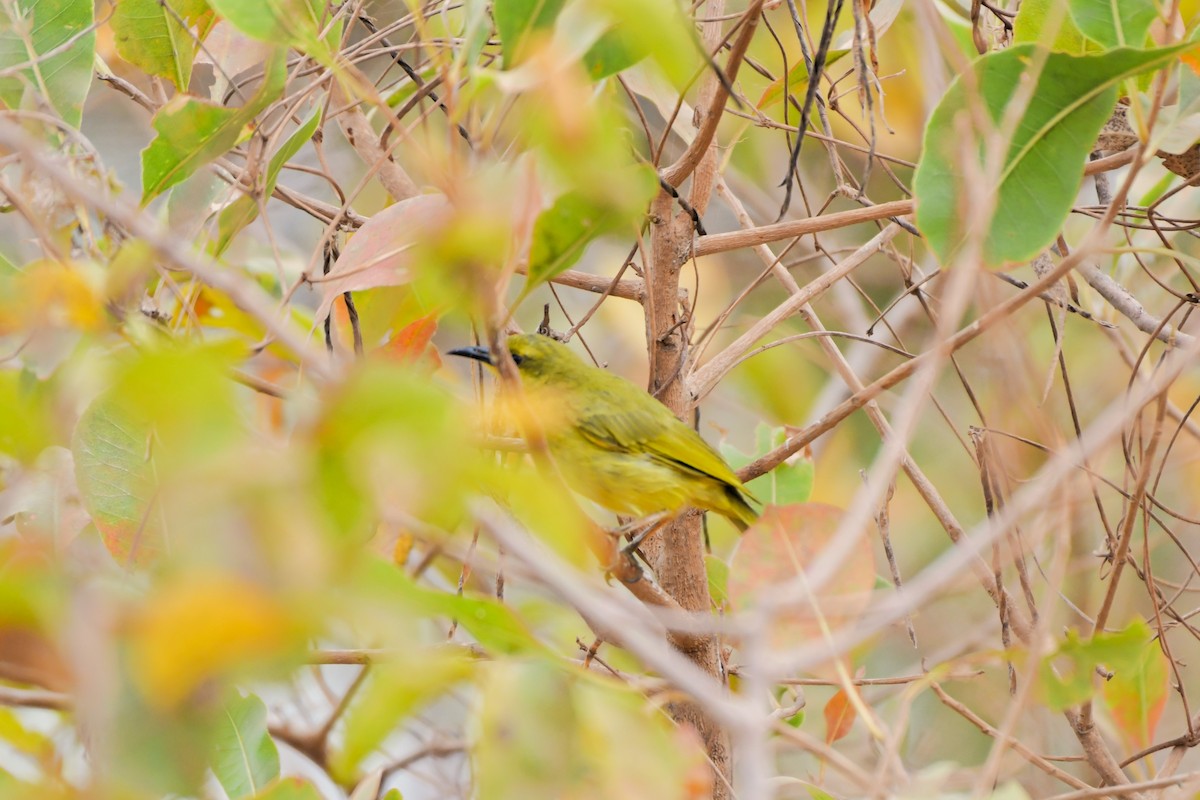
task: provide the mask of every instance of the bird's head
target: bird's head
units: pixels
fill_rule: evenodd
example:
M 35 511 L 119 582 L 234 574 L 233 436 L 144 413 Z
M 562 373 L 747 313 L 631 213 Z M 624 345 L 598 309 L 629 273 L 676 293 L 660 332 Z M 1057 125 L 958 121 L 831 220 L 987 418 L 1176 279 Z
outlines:
M 525 381 L 541 384 L 553 384 L 566 378 L 582 365 L 582 361 L 565 345 L 547 336 L 536 334 L 514 334 L 507 339 L 506 344 L 515 364 Z M 449 351 L 449 355 L 456 355 L 480 361 L 494 367 L 494 362 L 488 347 L 474 346 Z

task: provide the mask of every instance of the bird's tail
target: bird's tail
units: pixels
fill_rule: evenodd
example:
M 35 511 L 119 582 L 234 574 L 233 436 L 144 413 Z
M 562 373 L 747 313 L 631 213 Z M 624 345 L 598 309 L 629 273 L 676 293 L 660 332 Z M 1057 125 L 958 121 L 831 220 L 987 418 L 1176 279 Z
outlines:
M 733 486 L 726 486 L 726 494 L 728 501 L 728 508 L 720 511 L 740 532 L 744 532 L 758 519 L 759 514 L 748 502 L 743 493 Z

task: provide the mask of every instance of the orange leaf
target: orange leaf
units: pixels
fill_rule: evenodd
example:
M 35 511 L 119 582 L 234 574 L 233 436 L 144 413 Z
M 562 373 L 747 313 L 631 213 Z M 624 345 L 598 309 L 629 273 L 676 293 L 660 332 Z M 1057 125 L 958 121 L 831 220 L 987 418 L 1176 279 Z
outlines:
M 415 364 L 424 358 L 428 359 L 433 367 L 440 366 L 440 358 L 435 351 L 429 352 L 429 345 L 438 325 L 438 316 L 436 311 L 407 324 L 380 349 L 383 353 L 402 363 Z
M 1182 62 L 1188 66 L 1195 74 L 1200 75 L 1200 57 L 1199 57 L 1189 50 L 1189 52 L 1180 56 Z
M 428 345 L 437 329 L 437 316 L 431 313 L 408 324 L 402 329 L 384 346 L 388 352 L 396 356 L 401 360 L 415 360 L 424 350 Z
M 856 717 L 856 712 L 845 689 L 839 689 L 831 698 L 824 708 L 824 716 L 826 724 L 826 743 L 831 744 L 846 736 L 849 732 Z

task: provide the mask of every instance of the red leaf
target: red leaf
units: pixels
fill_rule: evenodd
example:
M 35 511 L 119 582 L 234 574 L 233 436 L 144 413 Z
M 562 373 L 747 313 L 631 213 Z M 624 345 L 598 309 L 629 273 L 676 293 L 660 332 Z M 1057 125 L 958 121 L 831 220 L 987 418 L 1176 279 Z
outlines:
M 400 330 L 385 344 L 380 349 L 382 353 L 402 363 L 414 364 L 426 359 L 435 369 L 441 362 L 436 350 L 430 350 L 430 343 L 438 325 L 438 313 L 433 312 L 410 323 Z
M 856 711 L 844 689 L 839 689 L 824 707 L 824 714 L 826 725 L 826 743 L 831 744 L 844 737 L 848 734 L 856 717 Z

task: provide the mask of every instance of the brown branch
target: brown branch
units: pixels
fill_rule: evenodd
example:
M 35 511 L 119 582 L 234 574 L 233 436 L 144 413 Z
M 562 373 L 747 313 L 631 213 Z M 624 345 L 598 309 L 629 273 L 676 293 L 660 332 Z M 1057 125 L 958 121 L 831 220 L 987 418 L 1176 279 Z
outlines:
M 1189 334 L 1181 332 L 1162 320 L 1148 313 L 1138 300 L 1127 290 L 1093 264 L 1081 264 L 1077 270 L 1088 284 L 1113 308 L 1128 319 L 1141 331 L 1148 334 L 1165 343 L 1174 345 L 1185 344 L 1193 337 Z
M 694 226 L 699 234 L 705 235 L 700 220 L 709 203 L 717 177 L 718 151 L 714 132 L 710 139 L 692 175 L 692 180 L 687 204 L 680 200 L 680 205 L 692 209 Z M 715 66 L 706 75 L 699 92 L 693 118 L 693 126 L 702 131 L 708 126 L 710 116 L 721 117 L 724 111 L 724 102 L 718 108 L 716 99 L 719 92 L 728 90 L 728 82 L 719 80 Z M 711 52 L 721 46 L 721 25 L 719 20 L 725 9 L 725 0 L 708 0 L 707 7 L 709 19 L 702 24 L 704 46 Z M 663 181 L 663 187 L 671 186 L 670 182 Z
M 1135 797 L 1140 796 L 1140 790 L 1169 787 L 1192 781 L 1200 780 L 1200 772 L 1191 772 L 1183 775 L 1160 778 L 1114 786 L 1089 789 L 1051 796 L 1045 800 L 1087 800 L 1091 798 L 1105 798 L 1131 796 Z
M 337 114 L 336 120 L 346 139 L 368 168 L 368 174 L 374 171 L 381 183 L 391 196 L 398 201 L 419 195 L 420 190 L 400 164 L 393 159 L 391 152 L 399 143 L 399 138 L 386 149 L 381 145 L 379 135 L 375 132 L 366 116 L 355 104 Z M 346 104 L 347 98 L 339 84 L 335 79 L 331 95 L 334 103 L 339 106 Z
M 35 689 L 21 689 L 4 686 L 0 686 L 0 706 L 7 706 L 45 709 L 59 711 L 71 711 L 74 706 L 73 698 L 67 694 L 47 690 Z
M 696 238 L 693 249 L 696 257 L 714 254 L 840 228 L 855 224 L 908 215 L 913 212 L 914 204 L 912 200 L 900 200 L 798 220 L 791 220 L 744 230 L 715 234 Z
M 730 50 L 725 69 L 726 81 L 719 83 L 709 108 L 703 112 L 703 125 L 685 151 L 676 162 L 661 172 L 662 178 L 672 186 L 679 186 L 696 168 L 705 154 L 715 134 L 729 96 L 728 85 L 732 85 L 757 26 L 764 0 L 754 0 L 742 16 L 741 29 Z
M 799 220 L 792 220 L 729 233 L 710 234 L 696 239 L 693 253 L 698 257 L 830 230 L 864 222 L 910 215 L 914 210 L 914 200 L 900 200 Z M 1134 154 L 1132 150 L 1087 163 L 1083 175 L 1090 175 L 1118 168 L 1128 164 L 1133 160 Z
M 640 279 L 622 279 L 615 282 L 612 279 L 574 270 L 567 270 L 549 279 L 553 283 L 599 294 L 607 294 L 626 299 L 642 302 L 645 296 L 645 283 Z M 522 264 L 515 269 L 518 274 L 527 274 L 528 265 Z

